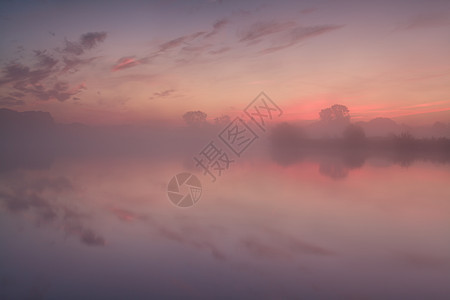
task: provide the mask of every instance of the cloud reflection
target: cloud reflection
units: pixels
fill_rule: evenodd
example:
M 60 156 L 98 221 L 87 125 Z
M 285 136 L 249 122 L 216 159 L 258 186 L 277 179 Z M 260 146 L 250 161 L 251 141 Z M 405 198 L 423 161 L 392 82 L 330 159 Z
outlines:
M 54 177 L 39 176 L 33 179 L 28 178 L 24 173 L 16 173 L 16 175 L 3 180 L 0 186 L 0 203 L 11 213 L 15 214 L 32 213 L 37 226 L 50 226 L 56 229 L 62 229 L 65 234 L 70 235 L 77 236 L 82 243 L 89 246 L 101 246 L 105 245 L 105 239 L 99 234 L 92 229 L 83 224 L 88 220 L 87 214 L 83 214 L 72 208 L 68 208 L 68 206 L 59 200 L 69 194 L 74 192 L 74 188 L 71 182 L 64 176 Z

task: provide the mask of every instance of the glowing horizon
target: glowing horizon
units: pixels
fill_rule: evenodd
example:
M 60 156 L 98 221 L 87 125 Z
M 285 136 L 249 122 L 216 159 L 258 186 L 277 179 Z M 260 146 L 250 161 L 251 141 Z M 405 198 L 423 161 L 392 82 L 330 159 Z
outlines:
M 20 2 L 2 3 L 1 33 L 4 38 L 1 48 L 2 72 L 0 79 L 0 107 L 22 111 L 29 110 L 49 111 L 59 123 L 111 124 L 140 123 L 153 120 L 179 121 L 183 113 L 190 110 L 202 110 L 211 118 L 239 111 L 262 90 L 284 107 L 287 120 L 316 120 L 320 110 L 334 104 L 346 104 L 354 121 L 366 121 L 380 116 L 413 124 L 431 124 L 437 121 L 446 122 L 450 121 L 450 71 L 444 62 L 448 61 L 449 46 L 450 4 L 437 1 L 423 3 L 406 1 L 372 3 L 368 1 L 353 3 L 334 1 L 320 1 L 314 4 L 285 1 L 280 3 L 249 1 L 142 2 L 113 3 L 106 9 L 106 2 L 59 2 L 32 3 Z

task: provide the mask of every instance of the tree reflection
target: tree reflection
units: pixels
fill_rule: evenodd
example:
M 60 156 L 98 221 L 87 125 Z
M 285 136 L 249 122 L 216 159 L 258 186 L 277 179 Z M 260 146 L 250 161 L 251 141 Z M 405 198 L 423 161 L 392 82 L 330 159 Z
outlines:
M 270 150 L 273 161 L 283 166 L 289 166 L 306 159 L 317 162 L 319 166 L 319 172 L 323 175 L 335 179 L 341 179 L 346 177 L 350 170 L 360 168 L 364 165 L 367 159 L 374 158 L 380 158 L 403 167 L 409 167 L 417 160 L 439 163 L 450 163 L 450 140 L 446 138 L 432 139 L 415 139 L 409 132 L 382 138 L 367 138 L 359 126 L 351 124 L 345 129 L 341 138 L 306 138 L 301 130 L 292 125 L 285 123 L 274 127 L 270 138 Z

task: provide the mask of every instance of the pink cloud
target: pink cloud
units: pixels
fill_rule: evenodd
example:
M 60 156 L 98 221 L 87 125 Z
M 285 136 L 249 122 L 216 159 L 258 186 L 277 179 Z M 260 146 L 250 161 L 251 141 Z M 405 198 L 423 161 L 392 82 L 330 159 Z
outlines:
M 131 56 L 127 57 L 124 57 L 120 58 L 112 68 L 112 70 L 113 72 L 125 69 L 139 65 L 144 63 L 145 61 L 145 59 L 136 59 L 135 57 Z

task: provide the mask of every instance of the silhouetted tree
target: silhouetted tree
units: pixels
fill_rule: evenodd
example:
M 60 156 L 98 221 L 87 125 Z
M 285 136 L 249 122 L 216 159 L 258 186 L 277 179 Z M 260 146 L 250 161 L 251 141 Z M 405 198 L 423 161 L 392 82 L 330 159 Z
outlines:
M 326 122 L 341 121 L 345 122 L 349 122 L 350 120 L 349 110 L 346 106 L 338 104 L 336 104 L 328 108 L 322 109 L 319 114 L 320 116 L 320 120 Z
M 402 132 L 401 134 L 397 136 L 396 134 L 395 139 L 397 145 L 407 147 L 411 146 L 414 142 L 414 137 L 408 132 Z
M 230 117 L 227 115 L 221 115 L 221 116 L 214 119 L 214 123 L 217 125 L 228 125 L 226 124 L 230 123 Z
M 395 155 L 394 160 L 400 163 L 401 166 L 408 167 L 413 163 L 417 154 L 417 148 L 418 144 L 412 135 L 408 132 L 403 132 L 399 135 L 394 137 L 395 144 L 396 146 L 395 151 Z
M 336 180 L 342 179 L 348 176 L 348 172 L 349 172 L 348 168 L 345 167 L 342 162 L 336 161 L 337 162 L 331 161 L 323 161 L 325 162 L 321 162 L 319 167 L 319 171 L 321 174 Z
M 364 131 L 362 127 L 358 125 L 354 124 L 349 124 L 345 129 L 343 133 L 343 137 L 346 142 L 352 144 L 361 143 L 365 141 L 366 136 Z
M 271 145 L 271 151 L 273 159 L 277 162 L 282 165 L 288 165 L 301 158 L 300 147 L 300 142 L 304 137 L 304 136 L 301 130 L 295 126 L 285 122 L 275 126 L 272 130 L 270 137 Z
M 350 122 L 350 117 L 348 108 L 345 105 L 336 104 L 332 106 L 321 110 L 319 114 L 320 118 L 318 125 L 323 135 L 330 137 L 336 138 L 341 137 L 344 129 Z
M 200 125 L 206 123 L 207 114 L 201 111 L 187 111 L 183 116 L 183 118 L 187 125 Z

